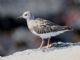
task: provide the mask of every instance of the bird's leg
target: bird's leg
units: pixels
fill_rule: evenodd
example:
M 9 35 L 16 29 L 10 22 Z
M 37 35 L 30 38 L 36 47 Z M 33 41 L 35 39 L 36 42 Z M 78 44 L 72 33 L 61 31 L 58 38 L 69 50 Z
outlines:
M 49 39 L 48 37 L 47 48 L 51 47 L 50 42 L 51 36 Z
M 44 44 L 44 41 L 43 38 L 41 44 L 39 48 L 42 48 Z

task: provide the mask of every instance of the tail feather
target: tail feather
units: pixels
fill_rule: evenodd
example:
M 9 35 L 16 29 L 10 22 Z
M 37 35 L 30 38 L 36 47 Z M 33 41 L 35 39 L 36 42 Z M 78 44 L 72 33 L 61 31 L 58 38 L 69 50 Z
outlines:
M 66 26 L 65 25 L 64 30 L 72 30 L 72 27 L 68 26 Z

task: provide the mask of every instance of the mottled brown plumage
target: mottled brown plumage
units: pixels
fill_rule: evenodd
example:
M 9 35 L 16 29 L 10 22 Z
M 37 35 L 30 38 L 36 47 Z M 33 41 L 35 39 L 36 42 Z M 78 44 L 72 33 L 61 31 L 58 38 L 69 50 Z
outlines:
M 69 31 L 67 26 L 61 26 L 54 24 L 56 23 L 51 22 L 48 20 L 43 19 L 39 18 L 35 19 L 32 19 L 32 15 L 30 11 L 27 11 L 23 13 L 22 18 L 26 19 L 28 27 L 32 33 L 36 35 L 41 37 L 42 38 L 42 42 L 40 46 L 40 48 L 42 48 L 44 44 L 44 39 L 48 38 L 47 48 L 51 46 L 50 43 L 50 39 L 52 36 L 56 36 L 67 31 Z
M 68 30 L 70 28 L 67 26 L 61 26 L 55 24 L 55 23 L 48 21 L 50 20 L 46 20 L 38 18 L 34 20 L 32 20 L 27 24 L 29 24 L 29 28 L 32 30 L 33 30 L 38 33 L 41 34 L 50 32 L 54 32 L 55 30 L 55 32 L 63 30 Z

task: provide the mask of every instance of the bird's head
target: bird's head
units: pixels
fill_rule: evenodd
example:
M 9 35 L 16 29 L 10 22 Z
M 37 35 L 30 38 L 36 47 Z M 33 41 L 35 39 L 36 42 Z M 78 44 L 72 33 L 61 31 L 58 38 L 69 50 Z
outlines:
M 32 17 L 32 13 L 30 11 L 26 11 L 19 17 L 16 18 L 19 19 L 17 18 L 21 19 L 21 18 L 26 20 L 29 21 L 35 18 L 34 17 L 33 15 Z
M 21 17 L 25 19 L 29 19 L 33 16 L 32 15 L 30 11 L 25 11 L 22 15 Z

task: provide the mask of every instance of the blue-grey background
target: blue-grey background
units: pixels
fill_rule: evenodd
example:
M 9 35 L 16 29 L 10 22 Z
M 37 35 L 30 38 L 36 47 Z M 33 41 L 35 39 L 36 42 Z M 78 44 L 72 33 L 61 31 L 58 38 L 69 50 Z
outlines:
M 74 24 L 73 20 L 80 20 L 79 17 L 80 15 L 79 14 L 80 0 L 0 0 L 0 56 L 5 56 L 11 54 L 15 52 L 20 51 L 27 49 L 37 48 L 39 47 L 41 42 L 41 38 L 36 36 L 30 32 L 27 26 L 26 20 L 24 19 L 15 19 L 18 17 L 22 15 L 22 13 L 28 10 L 31 11 L 35 18 L 41 18 L 49 20 L 55 23 L 63 26 L 66 25 Z M 65 33 L 64 33 L 58 36 L 54 37 L 51 38 L 51 43 L 60 41 L 63 42 L 79 42 L 80 40 L 79 38 L 80 36 L 79 37 L 75 34 L 74 36 L 74 32 L 70 31 Z M 43 45 L 46 45 L 47 41 L 48 40 L 45 40 L 45 44 Z M 78 26 L 79 26 L 79 22 L 78 21 L 78 25 L 76 23 L 75 28 L 76 26 L 76 25 Z

